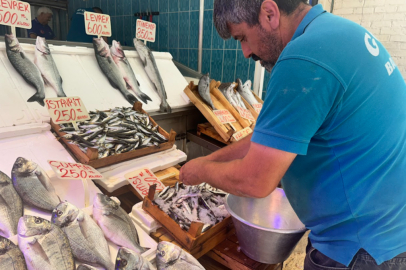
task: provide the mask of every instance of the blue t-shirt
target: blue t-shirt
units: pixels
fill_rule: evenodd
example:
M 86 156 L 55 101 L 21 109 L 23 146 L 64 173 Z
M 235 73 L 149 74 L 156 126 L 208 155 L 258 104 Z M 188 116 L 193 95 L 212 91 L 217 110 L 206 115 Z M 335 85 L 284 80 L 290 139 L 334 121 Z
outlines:
M 84 17 L 84 13 L 85 11 L 90 12 L 94 12 L 93 8 L 78 8 L 74 14 L 71 19 L 71 26 L 68 33 L 67 37 L 67 41 L 78 42 L 91 43 L 93 42 L 93 38 L 98 36 L 91 36 L 86 34 L 85 24 Z
M 27 30 L 28 38 L 32 33 L 37 35 L 38 36 L 43 37 L 48 40 L 50 39 L 54 39 L 54 37 L 55 37 L 53 32 L 49 25 L 43 25 L 35 18 L 36 19 L 32 20 L 32 28 Z
M 310 10 L 297 29 L 292 39 L 283 51 L 272 71 L 266 99 L 255 128 L 252 141 L 270 147 L 298 154 L 281 181 L 289 200 L 302 222 L 311 230 L 309 237 L 314 247 L 327 256 L 348 266 L 358 249 L 363 248 L 372 255 L 378 264 L 406 251 L 406 84 L 390 55 L 378 40 L 364 28 L 353 22 L 323 11 L 322 5 L 317 5 Z

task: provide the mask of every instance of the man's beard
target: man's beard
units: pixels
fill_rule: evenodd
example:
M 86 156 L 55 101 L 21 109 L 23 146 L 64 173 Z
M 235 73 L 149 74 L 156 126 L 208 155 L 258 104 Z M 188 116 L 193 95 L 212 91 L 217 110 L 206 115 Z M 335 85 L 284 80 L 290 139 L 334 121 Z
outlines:
M 261 54 L 266 61 L 254 54 L 251 56 L 254 61 L 260 61 L 261 65 L 269 72 L 271 72 L 284 48 L 282 41 L 277 38 L 276 34 L 271 32 L 267 32 L 260 24 L 258 26 L 260 30 L 259 32 L 260 34 L 261 45 L 260 47 L 259 54 Z

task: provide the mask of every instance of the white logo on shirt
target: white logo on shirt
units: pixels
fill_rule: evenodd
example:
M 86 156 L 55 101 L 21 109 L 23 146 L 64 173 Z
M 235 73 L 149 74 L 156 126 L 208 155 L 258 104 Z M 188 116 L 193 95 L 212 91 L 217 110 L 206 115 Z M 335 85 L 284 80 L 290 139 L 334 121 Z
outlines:
M 377 44 L 375 39 L 373 39 L 367 32 L 365 35 L 365 43 L 368 50 L 372 55 L 376 57 L 377 56 L 379 55 L 379 48 Z M 369 41 L 371 38 L 372 42 L 372 46 L 371 43 Z

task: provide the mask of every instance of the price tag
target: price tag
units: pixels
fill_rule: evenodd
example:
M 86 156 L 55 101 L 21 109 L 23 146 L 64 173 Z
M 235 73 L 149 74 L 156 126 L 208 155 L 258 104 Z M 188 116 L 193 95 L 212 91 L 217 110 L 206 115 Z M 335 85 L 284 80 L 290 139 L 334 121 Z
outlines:
M 88 112 L 80 98 L 81 97 L 60 97 L 56 98 L 49 98 L 45 99 L 45 103 L 49 113 L 52 119 L 55 124 L 69 123 L 71 122 L 82 121 L 90 119 Z
M 231 113 L 227 110 L 214 110 L 213 112 L 218 118 L 222 124 L 231 123 L 237 122 L 236 121 L 236 120 Z
M 255 119 L 249 110 L 243 108 L 239 106 L 237 106 L 237 109 L 242 118 L 244 118 L 251 121 L 255 121 Z
M 90 12 L 85 11 L 84 14 L 85 24 L 86 34 L 89 35 L 104 36 L 111 37 L 112 33 L 111 28 L 111 23 L 110 16 L 105 14 L 96 13 Z
M 152 173 L 150 169 L 146 168 L 136 170 L 132 172 L 125 174 L 125 177 L 129 182 L 137 191 L 143 198 L 148 195 L 149 187 L 155 184 L 157 185 L 156 188 L 156 192 L 162 191 L 165 187 L 165 185 Z
M 136 38 L 150 42 L 155 42 L 156 30 L 156 24 L 154 23 L 138 19 L 137 18 L 136 29 Z
M 102 179 L 103 177 L 97 170 L 90 166 L 78 163 L 71 163 L 67 162 L 57 161 L 48 160 L 48 162 L 55 173 L 59 179 L 81 180 L 82 179 Z
M 262 109 L 263 105 L 260 103 L 255 103 L 257 104 L 252 104 L 253 107 L 258 114 L 259 114 Z
M 245 128 L 234 134 L 233 133 L 233 138 L 237 141 L 241 140 L 242 139 L 247 136 L 253 132 L 251 128 L 249 127 L 247 127 Z
M 9 0 L 0 0 L 0 24 L 16 27 L 30 29 L 32 28 L 31 19 L 31 15 L 30 4 L 21 1 Z

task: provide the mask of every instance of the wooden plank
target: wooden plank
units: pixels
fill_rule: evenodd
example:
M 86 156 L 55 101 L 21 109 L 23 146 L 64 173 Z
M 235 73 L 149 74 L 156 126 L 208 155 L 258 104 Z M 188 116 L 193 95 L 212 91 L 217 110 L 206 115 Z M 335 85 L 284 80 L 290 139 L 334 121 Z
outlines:
M 198 134 L 201 133 L 206 135 L 212 138 L 225 144 L 230 144 L 230 141 L 226 142 L 218 133 L 210 123 L 206 123 L 202 124 L 198 124 L 197 128 L 197 132 Z

